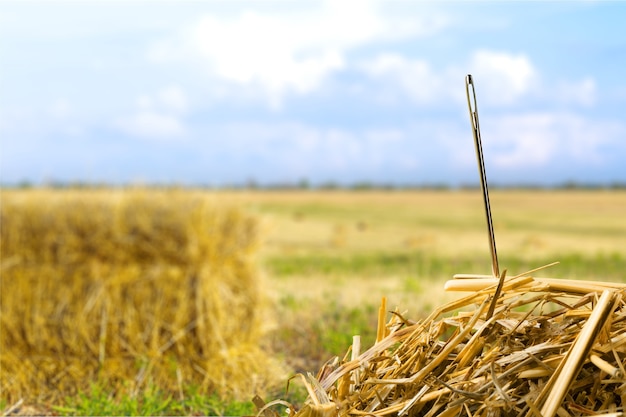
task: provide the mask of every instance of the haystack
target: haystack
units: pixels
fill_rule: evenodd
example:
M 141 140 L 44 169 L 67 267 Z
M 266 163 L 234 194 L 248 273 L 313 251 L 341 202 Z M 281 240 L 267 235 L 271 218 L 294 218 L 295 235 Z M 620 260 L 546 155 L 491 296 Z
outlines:
M 500 296 L 494 299 L 498 280 L 485 278 L 456 279 L 445 284 L 448 290 L 473 291 L 470 295 L 440 307 L 424 320 L 411 321 L 395 310 L 386 324 L 384 302 L 379 317 L 378 339 L 372 347 L 361 353 L 358 336 L 343 360 L 336 358 L 324 365 L 317 375 L 300 375 L 310 396 L 299 410 L 289 404 L 291 416 L 509 416 L 623 416 L 626 400 L 626 384 L 624 364 L 626 357 L 626 284 L 547 279 L 520 276 L 505 280 Z M 269 417 L 273 413 L 270 402 L 259 413 Z
M 182 399 L 190 387 L 201 393 L 247 398 L 260 388 L 273 386 L 280 371 L 276 363 L 259 345 L 263 327 L 263 301 L 255 255 L 258 242 L 257 220 L 240 211 L 211 203 L 205 196 L 179 192 L 135 191 L 34 191 L 3 191 L 1 211 L 2 223 L 0 377 L 3 400 L 12 403 L 22 398 L 27 402 L 55 401 L 82 391 L 89 391 L 92 383 L 114 395 L 135 395 L 147 387 L 168 392 Z

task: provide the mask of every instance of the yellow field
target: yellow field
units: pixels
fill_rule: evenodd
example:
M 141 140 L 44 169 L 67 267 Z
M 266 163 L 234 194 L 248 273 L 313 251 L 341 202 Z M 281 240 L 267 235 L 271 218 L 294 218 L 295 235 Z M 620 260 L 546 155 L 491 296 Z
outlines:
M 266 251 L 272 253 L 288 250 L 299 252 L 332 250 L 333 237 L 340 229 L 345 236 L 341 241 L 342 251 L 359 251 L 403 248 L 421 246 L 444 253 L 481 253 L 487 246 L 484 212 L 479 191 L 306 192 L 256 192 L 223 192 L 216 195 L 219 199 L 255 210 L 266 217 L 269 229 Z M 568 252 L 595 253 L 604 251 L 626 254 L 626 191 L 491 191 L 491 197 L 498 247 L 503 254 L 523 252 L 530 257 Z
M 354 259 L 364 261 L 380 255 L 405 259 L 406 268 L 385 268 L 384 260 L 368 263 L 379 267 L 372 271 L 357 266 L 353 274 L 349 268 L 329 268 L 333 280 L 317 269 L 308 272 L 296 269 L 286 279 L 268 274 L 274 295 L 284 296 L 286 292 L 297 296 L 319 294 L 326 292 L 345 293 L 345 301 L 352 304 L 367 302 L 376 303 L 382 294 L 402 297 L 402 288 L 414 281 L 415 287 L 422 287 L 435 280 L 433 291 L 453 273 L 490 273 L 491 268 L 485 216 L 480 192 L 472 191 L 306 192 L 241 192 L 219 193 L 220 200 L 239 205 L 259 214 L 263 221 L 265 237 L 262 247 L 262 257 L 267 261 L 277 260 L 284 261 Z M 624 264 L 626 257 L 626 191 L 499 191 L 491 191 L 492 209 L 501 269 L 508 268 L 509 276 L 555 261 L 562 264 L 541 272 L 543 276 L 592 279 L 626 279 Z M 432 259 L 462 268 L 467 265 L 471 270 L 440 268 Z
M 225 361 L 219 358 L 229 352 L 218 339 L 231 337 L 235 322 L 245 335 L 236 340 L 243 358 L 255 346 L 294 369 L 314 371 L 333 354 L 343 354 L 353 334 L 364 334 L 364 346 L 376 316 L 375 309 L 383 295 L 413 317 L 426 314 L 434 307 L 460 295 L 443 292 L 443 283 L 455 273 L 490 273 L 490 259 L 480 191 L 281 191 L 104 191 L 2 190 L 2 343 L 37 353 L 37 349 L 55 349 L 60 358 L 91 354 L 88 368 L 67 368 L 79 378 L 120 374 L 134 387 L 152 362 L 165 366 L 151 375 L 166 380 L 170 390 L 182 391 L 187 380 L 213 388 L 242 370 L 261 381 L 263 371 L 249 362 Z M 536 275 L 552 277 L 626 281 L 626 191 L 500 191 L 490 192 L 501 267 L 511 276 L 558 260 L 562 263 Z M 20 350 L 3 357 L 3 385 L 12 387 L 11 400 L 23 396 L 31 384 L 41 394 L 50 381 L 37 382 L 37 378 L 54 378 L 55 364 L 20 380 L 16 373 L 35 369 L 32 364 L 20 367 Z M 187 295 L 175 291 L 188 286 L 196 270 L 222 270 L 223 281 L 206 284 L 192 301 L 183 301 Z M 54 338 L 43 317 L 59 317 L 61 339 L 45 344 Z M 98 273 L 114 292 L 98 299 Z M 140 281 L 145 289 L 124 298 L 114 298 Z M 161 353 L 167 351 L 197 358 L 187 363 Z M 106 359 L 134 352 L 107 369 Z M 252 321 L 246 322 L 250 306 L 255 308 Z M 65 253 L 53 248 L 61 239 Z M 44 271 L 49 281 L 37 284 Z M 269 306 L 261 301 L 266 294 L 272 302 Z M 168 308 L 153 308 L 156 301 Z M 213 326 L 228 318 L 220 328 Z M 141 296 L 150 302 L 142 306 Z M 131 329 L 140 335 L 133 339 Z
M 282 192 L 260 191 L 219 192 L 213 195 L 221 201 L 245 208 L 259 216 L 264 237 L 260 253 L 268 291 L 274 301 L 281 334 L 287 334 L 290 341 L 274 340 L 274 349 L 284 354 L 289 365 L 300 370 L 316 369 L 331 356 L 344 352 L 354 334 L 361 333 L 365 346 L 374 336 L 376 313 L 381 297 L 386 295 L 390 308 L 397 306 L 411 317 L 424 317 L 436 307 L 463 294 L 444 292 L 442 284 L 456 273 L 490 274 L 491 266 L 484 210 L 480 191 L 373 191 L 361 192 L 339 191 L 298 191 Z M 561 264 L 535 274 L 542 277 L 626 281 L 626 191 L 505 191 L 493 190 L 491 200 L 500 265 L 511 276 L 557 261 Z

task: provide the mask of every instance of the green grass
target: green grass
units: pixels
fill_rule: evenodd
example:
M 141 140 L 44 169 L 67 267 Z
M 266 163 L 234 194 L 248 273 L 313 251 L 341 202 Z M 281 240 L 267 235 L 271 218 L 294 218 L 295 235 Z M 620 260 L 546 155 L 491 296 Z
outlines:
M 351 255 L 336 255 L 320 254 L 285 256 L 274 256 L 268 259 L 266 263 L 269 272 L 276 277 L 287 277 L 295 275 L 336 274 L 376 275 L 382 272 L 410 271 L 415 269 L 419 261 L 419 254 L 403 253 L 360 253 Z
M 324 351 L 328 352 L 328 359 L 334 355 L 342 355 L 352 343 L 352 337 L 359 334 L 363 346 L 372 346 L 376 337 L 376 325 L 377 312 L 373 305 L 365 305 L 361 308 L 342 308 L 332 303 L 321 312 L 321 317 L 313 323 L 313 331 L 319 336 L 319 344 Z
M 400 274 L 421 280 L 445 277 L 450 278 L 457 273 L 490 273 L 490 257 L 486 256 L 463 256 L 453 257 L 427 254 L 417 251 L 389 253 L 380 252 L 345 255 L 312 254 L 308 255 L 274 256 L 268 258 L 265 264 L 268 271 L 273 277 L 285 279 L 295 276 L 305 276 L 310 275 L 375 277 L 384 274 Z M 541 272 L 536 272 L 536 276 L 551 276 L 565 278 L 599 277 L 598 280 L 617 281 L 625 279 L 626 259 L 620 252 L 590 254 L 568 253 L 530 260 L 520 256 L 507 255 L 500 258 L 501 269 L 507 268 L 509 275 L 516 275 L 558 261 L 559 264 Z
M 64 405 L 50 407 L 53 411 L 61 415 L 72 415 L 81 416 L 85 415 L 98 416 L 140 416 L 197 415 L 232 416 L 255 415 L 257 410 L 251 401 L 235 401 L 222 399 L 215 395 L 209 397 L 200 394 L 192 388 L 188 388 L 186 393 L 181 398 L 171 393 L 166 393 L 158 390 L 153 387 L 148 387 L 134 395 L 127 393 L 116 396 L 116 393 L 108 392 L 98 385 L 94 384 L 89 392 L 80 393 L 76 396 L 66 398 Z
M 402 252 L 385 252 L 359 253 L 348 255 L 310 254 L 312 255 L 275 256 L 268 259 L 266 265 L 269 272 L 276 278 L 289 279 L 290 277 L 310 275 L 317 276 L 342 277 L 354 276 L 360 279 L 369 279 L 383 276 L 396 275 L 411 277 L 415 279 L 432 281 L 433 279 L 450 278 L 456 273 L 481 273 L 489 270 L 489 258 L 475 256 L 465 257 L 447 257 L 428 254 L 419 251 L 411 252 L 400 251 Z
M 626 257 L 620 253 L 616 252 L 602 253 L 602 252 L 594 254 L 568 253 L 554 255 L 537 261 L 529 262 L 529 260 L 519 257 L 506 256 L 502 258 L 501 264 L 511 272 L 517 274 L 555 261 L 559 261 L 559 264 L 534 274 L 538 276 L 544 276 L 560 278 L 583 279 L 594 279 L 600 281 L 626 281 Z
M 286 296 L 280 300 L 278 308 L 279 314 L 285 316 L 281 321 L 281 326 L 272 332 L 271 342 L 274 350 L 290 365 L 294 372 L 317 372 L 321 365 L 335 356 L 342 357 L 351 345 L 353 335 L 361 335 L 362 346 L 368 346 L 374 343 L 376 332 L 377 307 L 370 305 L 347 307 L 329 294 L 325 302 L 315 299 L 302 299 L 292 296 Z
M 175 394 L 160 391 L 151 385 L 136 393 L 124 392 L 111 392 L 94 382 L 89 391 L 65 398 L 62 404 L 47 405 L 41 404 L 22 407 L 16 411 L 22 415 L 100 416 L 196 416 L 200 415 L 217 416 L 253 416 L 257 414 L 256 406 L 251 401 L 239 401 L 222 398 L 216 395 L 204 396 L 192 387 L 187 387 L 184 394 L 181 398 L 179 393 Z M 287 380 L 282 391 L 269 394 L 264 400 L 268 402 L 276 398 L 281 398 L 294 404 L 303 402 L 307 395 L 305 388 L 293 382 L 287 388 Z M 8 409 L 9 405 L 4 399 L 0 399 L 0 412 Z

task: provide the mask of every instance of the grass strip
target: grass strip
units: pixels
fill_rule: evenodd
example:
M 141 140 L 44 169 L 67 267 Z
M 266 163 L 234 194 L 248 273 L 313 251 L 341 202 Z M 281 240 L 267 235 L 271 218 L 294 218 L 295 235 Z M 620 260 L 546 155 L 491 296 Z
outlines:
M 276 255 L 266 259 L 265 266 L 269 273 L 276 277 L 286 277 L 308 275 L 357 275 L 369 277 L 385 274 L 399 274 L 431 279 L 443 277 L 450 277 L 457 273 L 484 273 L 489 270 L 489 259 L 483 256 L 466 256 L 450 257 L 420 252 L 374 252 L 349 255 L 327 255 L 321 254 L 299 255 Z M 622 281 L 624 277 L 623 271 L 626 270 L 626 257 L 619 253 L 601 253 L 592 255 L 572 253 L 537 259 L 529 259 L 519 256 L 501 256 L 501 264 L 513 273 L 520 273 L 559 260 L 558 265 L 546 271 L 541 274 L 565 278 L 580 278 L 596 276 L 604 280 Z

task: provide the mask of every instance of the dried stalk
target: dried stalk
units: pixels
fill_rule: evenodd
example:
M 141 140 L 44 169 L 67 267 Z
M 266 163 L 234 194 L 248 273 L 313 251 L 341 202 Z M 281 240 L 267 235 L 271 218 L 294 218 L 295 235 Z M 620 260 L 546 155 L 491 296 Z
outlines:
M 541 412 L 544 417 L 554 417 L 573 380 L 580 370 L 588 353 L 601 329 L 608 318 L 615 301 L 616 293 L 606 289 L 602 294 L 590 317 L 584 326 L 566 357 L 560 370 L 555 374 L 556 378 L 554 386 L 542 408 Z
M 306 385 L 319 387 L 298 414 L 302 416 L 320 415 L 326 417 L 371 415 L 428 416 L 516 416 L 523 415 L 545 417 L 563 416 L 580 417 L 594 414 L 611 416 L 622 411 L 626 400 L 626 384 L 623 361 L 626 356 L 626 304 L 622 299 L 626 291 L 626 286 L 612 283 L 566 281 L 521 276 L 503 280 L 501 294 L 496 298 L 497 281 L 473 278 L 450 281 L 456 284 L 481 281 L 482 287 L 471 294 L 435 309 L 426 319 L 415 322 L 394 314 L 387 325 L 382 325 L 386 304 L 381 306 L 377 328 L 379 339 L 373 346 L 362 352 L 357 337 L 353 342 L 351 354 L 329 372 L 323 372 L 317 385 L 309 376 Z M 321 408 L 318 390 L 325 390 L 330 405 Z M 488 311 L 493 306 L 493 316 Z

